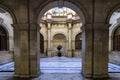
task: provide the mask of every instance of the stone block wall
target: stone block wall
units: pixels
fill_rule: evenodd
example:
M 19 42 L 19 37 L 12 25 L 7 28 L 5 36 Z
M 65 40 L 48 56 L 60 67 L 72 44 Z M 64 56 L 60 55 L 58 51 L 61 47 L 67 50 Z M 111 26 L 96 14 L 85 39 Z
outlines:
M 109 54 L 109 62 L 114 63 L 120 65 L 120 51 L 111 51 Z
M 6 63 L 13 61 L 13 54 L 11 52 L 7 51 L 0 51 L 0 65 Z

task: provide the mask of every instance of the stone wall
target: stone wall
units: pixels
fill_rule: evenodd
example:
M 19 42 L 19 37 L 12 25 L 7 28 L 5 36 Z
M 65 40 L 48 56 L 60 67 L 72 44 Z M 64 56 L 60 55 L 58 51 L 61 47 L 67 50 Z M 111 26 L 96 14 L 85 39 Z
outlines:
M 7 51 L 0 51 L 0 64 L 8 63 L 9 62 L 13 61 L 13 54 L 11 52 Z
M 120 51 L 111 51 L 109 54 L 109 62 L 114 63 L 120 65 Z

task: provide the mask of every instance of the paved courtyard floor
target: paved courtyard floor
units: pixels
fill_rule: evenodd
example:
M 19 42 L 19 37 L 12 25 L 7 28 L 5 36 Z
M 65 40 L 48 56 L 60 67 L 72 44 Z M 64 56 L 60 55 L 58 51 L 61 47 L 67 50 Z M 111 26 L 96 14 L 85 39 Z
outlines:
M 73 73 L 65 73 L 67 74 L 63 73 L 48 73 L 40 74 L 38 77 L 34 78 L 18 78 L 14 77 L 14 72 L 0 72 L 0 80 L 120 80 L 120 73 L 109 73 L 109 78 L 105 78 L 95 79 L 85 78 L 81 75 L 83 74 L 81 74 L 75 73 L 77 74 Z
M 60 57 L 52 57 L 50 58 L 41 58 L 40 61 L 40 67 L 41 73 L 81 73 L 82 69 L 82 59 L 80 58 L 74 58 Z M 0 66 L 0 71 L 14 71 L 14 62 L 11 62 Z M 120 66 L 115 64 L 109 63 L 108 64 L 108 71 L 111 72 L 120 72 Z
M 41 72 L 40 76 L 39 76 L 36 78 L 30 78 L 28 79 L 24 78 L 26 79 L 20 78 L 14 78 L 14 62 L 11 62 L 0 66 L 0 80 L 97 80 L 95 79 L 88 79 L 83 77 L 81 73 L 82 67 L 82 59 L 80 58 L 75 58 L 59 57 L 54 57 L 50 58 L 41 58 L 40 61 L 40 68 Z M 99 80 L 120 80 L 120 67 L 119 65 L 111 64 L 113 63 L 108 63 L 109 66 L 108 67 L 109 72 L 110 72 L 109 74 L 110 78 L 104 79 L 96 79 Z M 6 71 L 8 72 L 3 72 Z M 12 72 L 9 72 L 10 71 Z

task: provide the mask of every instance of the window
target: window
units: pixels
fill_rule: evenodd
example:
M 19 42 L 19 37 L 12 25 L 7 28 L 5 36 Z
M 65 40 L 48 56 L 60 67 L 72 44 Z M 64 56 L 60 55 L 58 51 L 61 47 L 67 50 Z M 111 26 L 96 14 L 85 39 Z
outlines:
M 75 39 L 75 49 L 76 49 L 80 50 L 82 46 L 82 36 L 81 38 L 82 34 L 81 33 L 77 34 L 77 35 Z
M 113 50 L 118 51 L 120 51 L 120 27 L 119 27 L 115 30 L 113 40 Z
M 4 51 L 7 50 L 7 34 L 5 30 L 1 25 L 0 28 L 0 51 Z
M 44 53 L 44 38 L 42 34 L 40 32 L 40 53 Z

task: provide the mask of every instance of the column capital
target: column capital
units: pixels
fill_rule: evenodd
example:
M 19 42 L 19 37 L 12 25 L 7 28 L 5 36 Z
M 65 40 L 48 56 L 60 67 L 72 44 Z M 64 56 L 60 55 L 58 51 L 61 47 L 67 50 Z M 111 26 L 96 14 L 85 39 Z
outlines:
M 41 29 L 41 27 L 37 24 L 33 23 L 29 24 L 27 23 L 23 24 L 25 23 L 21 23 L 19 24 L 12 24 L 12 26 L 13 26 L 15 30 L 37 30 L 37 28 Z
M 94 28 L 95 29 L 100 29 L 101 31 L 101 29 L 105 30 L 110 29 L 108 28 L 112 25 L 111 24 L 101 23 L 96 23 L 92 24 L 90 23 L 88 24 L 83 24 L 81 28 L 83 31 L 87 29 L 87 30 L 91 29 L 90 30 Z
M 47 27 L 49 31 L 51 28 L 51 23 L 47 23 Z
M 109 28 L 111 25 L 112 24 L 100 23 L 95 23 L 94 25 L 93 23 L 94 29 L 98 29 L 107 30 L 105 29 L 109 30 Z
M 11 25 L 15 28 L 14 29 L 24 30 L 28 30 L 29 28 L 29 24 L 25 23 L 21 23 L 17 24 L 13 24 Z
M 68 22 L 67 25 L 68 25 L 68 29 L 72 29 L 72 22 Z

